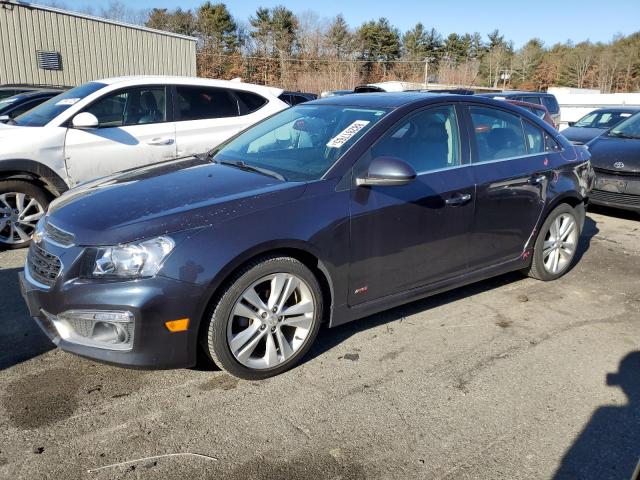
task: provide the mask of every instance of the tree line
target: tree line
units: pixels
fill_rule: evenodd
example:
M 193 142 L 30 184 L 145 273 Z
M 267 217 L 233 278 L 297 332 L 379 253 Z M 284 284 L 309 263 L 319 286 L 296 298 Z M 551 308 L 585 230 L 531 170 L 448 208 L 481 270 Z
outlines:
M 627 36 L 616 36 L 609 42 L 566 42 L 548 46 L 541 39 L 533 38 L 518 49 L 496 29 L 484 36 L 480 33 L 451 33 L 445 36 L 420 22 L 403 33 L 386 18 L 368 21 L 354 28 L 347 23 L 341 14 L 327 20 L 311 10 L 296 14 L 286 7 L 260 8 L 245 21 L 234 18 L 224 3 L 205 2 L 194 10 L 156 8 L 146 11 L 130 9 L 117 0 L 97 13 L 102 16 L 142 24 L 151 28 L 197 37 L 197 69 L 200 76 L 226 79 L 240 77 L 245 81 L 282 86 L 289 89 L 319 92 L 325 89 L 351 88 L 357 84 L 390 80 L 498 87 L 543 90 L 551 86 L 563 86 L 599 89 L 604 92 L 640 91 L 640 31 Z

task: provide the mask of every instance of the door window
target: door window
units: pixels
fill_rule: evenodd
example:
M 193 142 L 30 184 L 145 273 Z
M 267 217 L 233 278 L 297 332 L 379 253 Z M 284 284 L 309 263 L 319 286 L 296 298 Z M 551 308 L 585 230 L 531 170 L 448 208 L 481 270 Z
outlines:
M 541 104 L 541 100 L 540 97 L 534 96 L 525 96 L 527 97 L 522 97 L 522 101 L 535 104 Z
M 372 147 L 372 157 L 392 156 L 401 158 L 411 165 L 417 173 L 421 173 L 461 165 L 460 146 L 458 124 L 454 106 L 448 105 L 440 107 L 430 108 L 414 114 L 402 121 Z
M 470 106 L 470 112 L 478 154 L 477 161 L 482 162 L 498 160 L 521 156 L 527 154 L 521 121 L 519 116 L 495 108 Z
M 240 90 L 236 90 L 235 93 L 239 100 L 240 108 L 240 115 L 244 115 L 255 112 L 264 106 L 268 102 L 265 98 L 257 94 L 250 92 Z
M 538 127 L 526 121 L 523 122 L 527 150 L 529 154 L 539 153 L 543 153 L 545 150 L 545 145 L 544 134 L 542 130 Z
M 239 105 L 237 100 L 228 89 L 210 87 L 190 86 L 176 86 L 176 103 L 178 116 L 178 120 L 184 121 L 234 117 L 239 116 Z
M 166 122 L 166 96 L 164 87 L 145 87 L 119 91 L 103 97 L 84 110 L 93 114 L 98 120 L 100 128 L 108 128 Z
M 551 96 L 543 96 L 542 99 L 543 103 L 546 107 L 549 112 L 555 114 L 559 113 L 559 106 L 555 97 L 550 95 Z

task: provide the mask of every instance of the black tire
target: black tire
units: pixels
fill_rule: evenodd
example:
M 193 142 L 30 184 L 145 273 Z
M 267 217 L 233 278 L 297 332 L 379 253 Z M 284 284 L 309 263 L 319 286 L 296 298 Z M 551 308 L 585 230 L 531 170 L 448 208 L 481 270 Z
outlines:
M 280 374 L 294 367 L 310 349 L 318 333 L 322 319 L 323 311 L 323 301 L 321 287 L 314 273 L 301 262 L 291 257 L 275 256 L 261 258 L 248 264 L 233 276 L 215 304 L 211 306 L 212 312 L 202 330 L 203 334 L 201 342 L 206 352 L 214 363 L 223 370 L 234 376 L 248 380 L 259 380 Z M 314 305 L 314 312 L 312 324 L 304 342 L 293 355 L 275 367 L 262 369 L 248 367 L 239 362 L 233 354 L 227 340 L 227 330 L 232 311 L 239 297 L 255 282 L 266 276 L 277 273 L 283 273 L 295 275 L 304 281 L 312 294 Z
M 46 211 L 51 199 L 50 194 L 41 188 L 29 182 L 20 180 L 7 180 L 5 181 L 0 181 L 0 195 L 14 193 L 22 193 L 36 200 L 42 207 Z M 0 249 L 18 249 L 27 247 L 30 243 L 30 239 L 26 241 L 14 243 L 10 243 L 8 239 L 10 235 L 9 225 L 4 225 L 0 232 Z M 6 208 L 6 206 L 0 201 L 0 208 Z M 0 219 L 5 218 L 4 214 L 0 212 Z M 27 233 L 33 233 L 32 229 L 28 229 Z
M 543 255 L 545 239 L 549 233 L 551 226 L 556 219 L 563 214 L 567 214 L 572 216 L 576 224 L 578 231 L 578 240 L 581 233 L 582 225 L 580 216 L 576 210 L 569 205 L 562 203 L 549 213 L 538 234 L 534 248 L 531 265 L 529 269 L 526 273 L 531 277 L 543 281 L 550 281 L 555 280 L 563 275 L 571 269 L 575 260 L 578 246 L 576 240 L 576 247 L 571 259 L 566 266 L 556 273 L 552 273 L 545 268 Z

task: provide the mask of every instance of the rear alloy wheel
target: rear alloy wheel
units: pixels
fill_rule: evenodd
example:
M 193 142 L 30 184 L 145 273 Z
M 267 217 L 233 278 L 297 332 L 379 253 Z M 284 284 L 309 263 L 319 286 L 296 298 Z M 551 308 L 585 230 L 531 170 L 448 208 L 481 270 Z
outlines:
M 45 215 L 49 200 L 47 194 L 39 188 L 32 184 L 24 181 L 2 181 L 0 185 L 0 248 L 15 249 L 26 247 L 30 243 L 31 237 L 35 230 L 37 222 Z
M 209 355 L 217 365 L 238 377 L 248 379 L 260 379 L 279 374 L 294 366 L 310 348 L 317 334 L 322 316 L 322 296 L 319 284 L 313 273 L 299 261 L 288 257 L 272 257 L 250 265 L 240 273 L 223 295 L 215 309 L 208 325 L 206 344 Z
M 563 275 L 569 268 L 574 260 L 578 245 L 580 233 L 580 228 L 575 210 L 570 205 L 562 204 L 551 212 L 542 227 L 536 243 L 531 268 L 528 275 L 541 280 L 553 280 Z

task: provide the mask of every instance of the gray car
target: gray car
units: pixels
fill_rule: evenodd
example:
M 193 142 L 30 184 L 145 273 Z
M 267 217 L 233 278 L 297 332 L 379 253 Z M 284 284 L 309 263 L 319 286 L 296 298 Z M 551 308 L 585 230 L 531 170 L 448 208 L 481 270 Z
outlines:
M 576 122 L 569 122 L 569 127 L 561 131 L 564 136 L 574 144 L 584 144 L 604 133 L 605 131 L 614 127 L 626 119 L 640 111 L 640 107 L 617 107 L 615 108 L 604 108 L 595 110 L 586 115 Z

